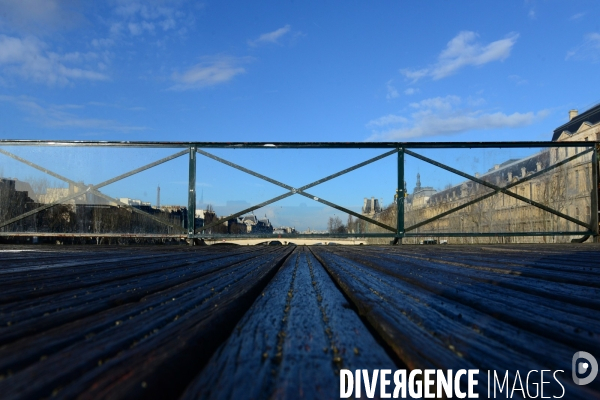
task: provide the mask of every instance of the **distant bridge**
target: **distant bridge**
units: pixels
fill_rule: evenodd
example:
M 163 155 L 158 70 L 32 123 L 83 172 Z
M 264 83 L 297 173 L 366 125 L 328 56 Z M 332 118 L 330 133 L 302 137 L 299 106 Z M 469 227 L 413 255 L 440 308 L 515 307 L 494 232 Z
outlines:
M 227 243 L 241 245 L 252 245 L 267 244 L 278 241 L 285 245 L 289 244 L 302 245 L 329 245 L 334 243 L 341 245 L 366 245 L 367 243 L 366 239 L 354 238 L 317 238 L 313 239 L 301 238 L 271 238 L 267 239 L 263 238 L 251 239 L 243 238 L 245 239 L 220 239 L 206 240 L 206 244 L 210 245 Z

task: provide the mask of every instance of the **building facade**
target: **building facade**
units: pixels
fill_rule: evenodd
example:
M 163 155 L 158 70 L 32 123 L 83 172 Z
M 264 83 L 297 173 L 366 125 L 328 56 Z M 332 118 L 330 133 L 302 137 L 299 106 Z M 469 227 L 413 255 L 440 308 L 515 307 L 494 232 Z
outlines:
M 511 185 L 510 192 L 586 223 L 594 221 L 593 215 L 599 212 L 591 204 L 592 192 L 599 190 L 598 183 L 593 181 L 591 152 L 576 157 L 593 144 L 589 146 L 564 148 L 547 148 L 528 157 L 508 160 L 503 163 L 495 165 L 482 175 L 476 174 L 477 178 L 500 187 Z M 567 242 L 582 236 L 576 233 L 587 231 L 585 227 L 503 193 L 496 193 L 453 213 L 406 232 L 422 234 L 421 238 L 404 238 L 403 243 L 417 243 L 428 235 L 448 233 L 500 233 L 494 237 L 440 237 L 450 243 L 560 242 Z M 404 203 L 405 228 L 424 222 L 452 209 L 466 204 L 477 198 L 493 193 L 493 189 L 469 180 L 440 190 L 421 186 L 421 179 L 417 174 L 417 184 L 412 193 L 408 194 Z M 600 104 L 579 115 L 575 109 L 569 112 L 569 122 L 557 128 L 553 135 L 553 141 L 585 141 L 598 143 L 600 139 Z M 396 204 L 391 205 L 373 217 L 391 226 L 396 226 Z M 565 236 L 526 236 L 527 233 L 557 232 L 575 232 Z M 531 179 L 531 175 L 564 161 L 571 156 L 576 158 Z M 381 228 L 371 226 L 369 232 L 384 232 Z M 511 236 L 522 232 L 524 236 Z M 372 242 L 384 242 L 376 239 Z

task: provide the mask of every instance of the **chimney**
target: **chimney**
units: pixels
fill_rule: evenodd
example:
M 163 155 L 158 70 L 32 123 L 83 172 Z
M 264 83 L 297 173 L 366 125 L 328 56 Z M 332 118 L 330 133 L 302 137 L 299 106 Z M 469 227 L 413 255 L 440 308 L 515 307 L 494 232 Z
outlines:
M 508 172 L 508 182 L 511 182 L 513 177 L 512 174 L 513 176 L 512 172 Z
M 578 110 L 574 109 L 573 109 L 569 111 L 569 121 L 573 119 L 578 116 Z
M 500 166 L 499 164 L 495 164 L 494 166 L 494 170 L 498 170 Z
M 526 167 L 522 167 L 521 170 L 521 174 L 522 178 L 525 178 L 526 174 Z
M 480 176 L 480 175 L 477 171 L 475 174 L 476 179 L 477 178 L 481 177 Z
M 537 171 L 541 171 L 542 169 L 542 163 L 538 161 L 536 164 Z

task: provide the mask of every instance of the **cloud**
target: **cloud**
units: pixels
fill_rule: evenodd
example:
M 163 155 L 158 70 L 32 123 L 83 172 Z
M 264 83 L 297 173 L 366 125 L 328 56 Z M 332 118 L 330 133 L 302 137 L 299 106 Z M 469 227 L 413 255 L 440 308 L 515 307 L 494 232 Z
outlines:
M 518 75 L 510 75 L 509 74 L 508 79 L 513 82 L 518 86 L 525 85 L 529 83 L 528 80 L 522 78 Z
M 584 40 L 582 44 L 571 50 L 567 52 L 566 60 L 572 59 L 577 60 L 589 60 L 595 62 L 600 61 L 600 33 L 593 32 L 595 33 L 590 33 L 584 36 Z
M 430 77 L 435 80 L 441 79 L 450 76 L 466 66 L 480 66 L 495 61 L 504 61 L 510 54 L 511 50 L 519 36 L 518 34 L 514 33 L 509 34 L 505 39 L 498 40 L 485 45 L 480 44 L 475 41 L 478 35 L 474 32 L 464 31 L 449 41 L 446 47 L 438 57 L 438 62 L 432 66 L 422 69 L 401 69 L 400 73 L 414 82 L 425 77 Z
M 291 30 L 291 26 L 288 24 L 283 27 L 271 32 L 260 35 L 257 39 L 253 40 L 248 40 L 248 44 L 254 47 L 263 44 L 274 43 L 278 43 L 279 39 L 285 35 Z
M 573 15 L 568 19 L 571 21 L 577 20 L 579 19 L 586 15 L 586 13 L 585 12 L 581 12 Z
M 148 128 L 140 126 L 127 125 L 115 120 L 95 118 L 87 118 L 79 116 L 70 111 L 64 110 L 81 110 L 87 108 L 83 105 L 72 104 L 60 105 L 43 105 L 36 99 L 26 96 L 14 96 L 0 95 L 0 102 L 4 102 L 13 104 L 31 116 L 36 123 L 51 128 L 65 128 L 88 129 L 123 132 L 128 133 L 135 131 L 142 131 Z
M 419 92 L 419 89 L 412 88 L 408 88 L 404 90 L 404 94 L 409 96 L 415 94 Z
M 396 98 L 400 95 L 399 94 L 397 90 L 393 85 L 392 87 L 392 80 L 391 80 L 386 83 L 387 93 L 386 97 L 388 100 Z
M 166 33 L 170 31 L 180 35 L 185 35 L 187 29 L 194 24 L 194 17 L 189 13 L 184 12 L 184 7 L 173 7 L 168 5 L 181 3 L 181 1 L 165 1 L 159 0 L 155 1 L 115 0 L 116 5 L 113 9 L 113 13 L 114 17 L 109 22 L 110 27 L 109 30 L 112 39 L 118 38 L 124 35 L 129 35 L 134 37 L 141 36 L 146 34 L 155 35 L 159 32 Z
M 403 123 L 407 123 L 408 119 L 404 117 L 392 114 L 391 114 L 369 121 L 365 126 L 369 128 L 385 126 L 393 124 Z
M 426 99 L 419 102 L 410 103 L 410 107 L 415 109 L 422 110 L 450 111 L 462 102 L 459 96 L 450 95 L 445 97 L 438 97 Z
M 68 64 L 76 64 L 89 63 L 99 58 L 98 54 L 92 52 L 84 53 L 72 53 L 60 54 L 45 50 L 47 46 L 42 42 L 32 38 L 24 39 L 0 35 L 0 67 L 4 75 L 15 75 L 27 80 L 53 85 L 64 85 L 76 80 L 103 81 L 109 79 L 105 74 L 77 66 L 68 66 Z
M 173 73 L 172 78 L 175 83 L 169 90 L 185 90 L 202 88 L 228 82 L 236 76 L 247 72 L 241 65 L 250 61 L 250 57 L 239 58 L 227 56 L 217 56 L 215 57 L 204 57 L 202 62 L 195 65 L 182 73 Z
M 84 18 L 79 6 L 79 2 L 72 0 L 0 0 L 0 26 L 6 26 L 21 33 L 30 34 L 46 34 L 48 31 L 59 30 L 72 27 L 84 21 Z
M 131 35 L 136 36 L 143 34 L 145 31 L 150 33 L 154 33 L 155 27 L 156 26 L 152 23 L 146 22 L 147 21 L 143 21 L 140 23 L 134 23 L 130 22 L 128 25 L 129 33 L 130 31 Z
M 410 105 L 414 111 L 409 118 L 396 115 L 388 115 L 369 122 L 366 126 L 371 128 L 375 127 L 392 126 L 386 130 L 374 130 L 367 141 L 397 141 L 437 136 L 449 136 L 472 130 L 487 130 L 505 128 L 514 128 L 529 125 L 547 115 L 547 111 L 505 114 L 501 112 L 487 112 L 483 110 L 473 110 L 462 107 L 462 100 L 456 96 L 448 96 L 428 99 Z

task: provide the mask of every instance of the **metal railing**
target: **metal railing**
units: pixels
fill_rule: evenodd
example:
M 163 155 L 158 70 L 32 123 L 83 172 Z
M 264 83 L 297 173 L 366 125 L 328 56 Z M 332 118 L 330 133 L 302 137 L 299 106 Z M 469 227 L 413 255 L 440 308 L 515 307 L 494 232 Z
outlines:
M 374 228 L 367 232 L 332 233 L 322 234 L 239 234 L 236 238 L 363 237 L 375 237 L 392 238 L 396 244 L 404 238 L 425 237 L 566 236 L 598 235 L 598 154 L 600 147 L 596 142 L 443 142 L 433 143 L 418 142 L 352 143 L 324 142 L 236 142 L 232 143 L 212 142 L 122 142 L 74 141 L 0 140 L 0 155 L 22 163 L 69 185 L 75 189 L 72 193 L 0 221 L 0 236 L 102 237 L 179 238 L 191 239 L 224 238 L 232 235 L 212 233 L 212 229 L 231 220 L 291 196 L 301 196 L 350 215 Z M 280 149 L 381 149 L 383 153 L 352 166 L 301 186 L 295 187 L 262 174 L 211 153 L 211 149 L 260 149 L 265 152 Z M 183 149 L 173 154 L 98 183 L 86 184 L 53 171 L 51 167 L 41 165 L 4 149 L 9 146 L 62 147 L 87 147 L 162 148 Z M 105 232 L 38 232 L 10 230 L 9 226 L 43 211 L 87 195 L 92 195 L 137 214 L 167 228 L 167 233 Z M 269 199 L 202 226 L 196 223 L 196 160 L 200 155 L 286 190 L 284 194 Z M 101 188 L 186 155 L 188 159 L 188 196 L 186 220 L 181 224 L 175 224 L 101 192 Z M 556 158 L 546 166 L 503 186 L 465 172 L 421 154 L 421 149 L 512 149 L 517 148 L 576 148 L 575 154 L 561 159 Z M 357 212 L 311 193 L 309 189 L 393 155 L 397 156 L 395 210 L 395 224 L 381 218 Z M 503 195 L 583 228 L 578 230 L 494 231 L 436 230 L 419 231 L 423 227 L 465 211 L 487 199 L 497 195 Z M 416 222 L 407 221 L 407 213 L 405 181 L 405 159 L 406 155 L 457 175 L 482 188 L 486 188 L 487 192 L 458 201 L 435 215 Z M 529 181 L 534 181 L 545 174 L 553 173 L 576 159 L 583 160 L 590 165 L 592 188 L 589 194 L 590 218 L 586 221 L 533 199 L 532 194 L 528 198 L 510 189 Z M 386 171 L 393 177 L 394 172 Z

